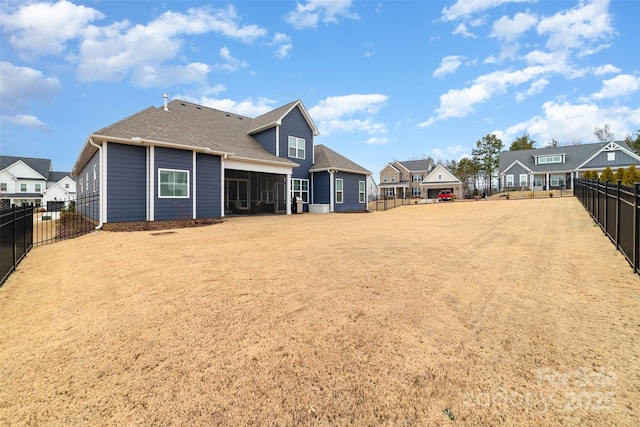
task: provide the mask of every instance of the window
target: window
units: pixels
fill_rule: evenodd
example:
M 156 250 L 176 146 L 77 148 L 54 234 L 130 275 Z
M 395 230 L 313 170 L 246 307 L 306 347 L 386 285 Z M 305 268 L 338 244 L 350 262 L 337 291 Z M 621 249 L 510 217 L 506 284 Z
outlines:
M 298 199 L 302 199 L 306 203 L 308 203 L 308 197 L 309 179 L 304 179 L 292 178 L 293 197 Z
M 519 186 L 522 187 L 526 187 L 527 185 L 527 174 L 520 174 L 519 177 Z
M 305 140 L 297 137 L 289 136 L 288 141 L 289 153 L 289 157 L 303 159 L 305 159 Z
M 69 183 L 65 183 L 65 189 L 69 189 Z
M 3 183 L 5 182 L 1 183 L 0 184 L 0 191 L 7 191 L 7 183 Z
M 343 203 L 343 179 L 336 179 L 335 188 L 336 186 L 336 203 Z
M 422 175 L 420 174 L 414 174 L 412 178 L 412 181 L 415 182 L 421 182 L 422 180 Z
M 178 170 L 160 169 L 158 170 L 159 176 L 159 198 L 189 198 L 189 171 Z
M 419 187 L 413 187 L 412 190 L 412 197 L 421 197 L 421 188 Z
M 509 187 L 513 187 L 514 185 L 514 175 L 506 175 L 506 186 Z
M 385 196 L 389 197 L 394 196 L 394 188 L 386 188 L 385 191 Z
M 35 183 L 35 192 L 41 192 L 41 184 L 37 183 L 36 185 Z
M 359 181 L 359 203 L 365 203 L 366 199 L 365 192 L 365 182 L 363 181 Z
M 20 184 L 20 191 L 22 192 L 26 192 L 27 190 L 27 184 Z
M 391 182 L 395 182 L 395 175 L 392 175 L 391 178 Z
M 383 182 L 387 182 L 388 180 L 388 176 L 384 175 L 386 176 L 383 176 Z
M 538 157 L 538 164 L 560 163 L 564 162 L 562 161 L 563 156 L 559 155 L 555 155 L 553 156 L 542 156 Z
M 564 184 L 564 175 L 551 175 L 551 186 L 563 186 Z
M 615 161 L 615 152 L 608 152 L 607 155 L 607 161 Z
M 442 174 L 438 174 L 437 177 L 438 180 L 442 180 Z

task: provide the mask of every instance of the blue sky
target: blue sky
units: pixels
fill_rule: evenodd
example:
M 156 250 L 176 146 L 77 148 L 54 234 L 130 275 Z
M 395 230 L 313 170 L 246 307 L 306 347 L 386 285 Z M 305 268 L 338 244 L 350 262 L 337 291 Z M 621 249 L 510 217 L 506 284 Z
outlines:
M 476 141 L 493 132 L 507 145 L 527 131 L 541 148 L 554 139 L 563 144 L 597 142 L 593 127 L 608 124 L 616 140 L 640 129 L 640 4 L 637 0 L 557 1 L 542 0 L 374 1 L 325 0 L 277 1 L 68 1 L 48 2 L 7 0 L 0 5 L 0 154 L 51 158 L 55 170 L 70 170 L 89 134 L 150 106 L 162 106 L 163 95 L 253 117 L 299 98 L 305 104 L 321 134 L 314 142 L 328 146 L 372 171 L 375 178 L 388 161 L 424 158 L 457 159 L 470 154 Z

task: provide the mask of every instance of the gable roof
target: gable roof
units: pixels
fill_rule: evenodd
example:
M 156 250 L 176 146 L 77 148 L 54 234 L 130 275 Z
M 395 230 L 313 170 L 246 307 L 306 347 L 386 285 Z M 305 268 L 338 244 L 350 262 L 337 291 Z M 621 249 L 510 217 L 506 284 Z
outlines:
M 66 177 L 68 177 L 74 181 L 76 180 L 71 176 L 70 172 L 53 171 L 49 173 L 49 176 L 48 181 L 54 182 L 58 182 Z
M 4 170 L 15 163 L 21 161 L 36 172 L 46 179 L 48 178 L 51 168 L 51 159 L 36 158 L 24 157 L 8 156 L 0 155 L 0 170 Z
M 573 171 L 587 158 L 597 151 L 602 147 L 602 143 L 594 143 L 592 144 L 584 144 L 554 147 L 549 147 L 525 150 L 507 151 L 501 152 L 499 156 L 499 169 L 500 174 L 513 164 L 516 160 L 526 167 L 534 172 Z M 565 155 L 565 163 L 535 164 L 535 157 L 544 156 L 548 155 Z
M 286 158 L 276 156 L 268 152 L 250 135 L 251 129 L 256 129 L 256 125 L 263 124 L 262 129 L 268 129 L 270 124 L 276 122 L 298 105 L 303 114 L 307 114 L 300 101 L 293 102 L 255 119 L 176 99 L 168 103 L 166 112 L 164 107 L 149 107 L 124 119 L 91 134 L 80 154 L 73 171 L 78 172 L 89 160 L 98 149 L 90 144 L 91 139 L 131 144 L 149 143 L 161 146 L 196 150 L 209 153 L 229 156 L 239 160 L 248 160 L 294 167 L 298 164 Z
M 462 183 L 457 177 L 441 164 L 438 164 L 424 179 L 420 184 L 421 185 L 425 184 L 442 183 Z M 435 179 L 439 173 L 442 174 L 442 179 L 439 180 Z
M 371 172 L 345 157 L 325 146 L 321 144 L 314 146 L 314 159 L 315 161 L 313 166 L 310 170 L 310 172 L 316 172 L 332 170 L 337 170 L 342 172 L 346 172 L 359 174 L 370 175 Z
M 251 120 L 251 124 L 247 132 L 251 135 L 281 124 L 284 117 L 297 106 L 299 108 L 312 131 L 314 136 L 319 135 L 319 132 L 309 114 L 300 100 L 297 100 L 266 113 Z
M 397 161 L 401 165 L 411 172 L 424 171 L 429 171 L 433 167 L 433 163 L 432 159 L 421 159 L 419 160 Z
M 606 144 L 602 144 L 602 147 L 594 153 L 577 167 L 577 169 L 583 168 L 586 165 L 592 160 L 599 154 L 604 151 L 621 151 L 625 153 L 630 157 L 636 160 L 636 161 L 640 161 L 640 156 L 631 149 L 625 142 L 619 141 L 612 141 Z

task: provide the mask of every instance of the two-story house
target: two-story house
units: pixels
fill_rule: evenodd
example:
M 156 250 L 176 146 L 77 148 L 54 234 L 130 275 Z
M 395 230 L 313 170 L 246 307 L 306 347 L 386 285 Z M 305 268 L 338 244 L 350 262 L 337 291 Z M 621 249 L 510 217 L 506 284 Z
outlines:
M 387 164 L 384 169 L 380 172 L 379 188 L 382 196 L 391 197 L 405 198 L 409 197 L 414 198 L 423 198 L 423 189 L 420 185 L 433 168 L 433 160 L 429 158 L 420 160 L 394 161 Z
M 37 207 L 46 207 L 50 210 L 56 210 L 67 205 L 76 198 L 76 183 L 69 172 L 52 171 L 52 163 L 51 159 L 8 156 L 0 156 L 0 207 L 9 207 L 13 205 L 19 205 L 32 204 Z
M 363 211 L 367 209 L 366 178 L 370 172 L 323 146 L 314 147 L 314 137 L 320 133 L 300 100 L 295 101 L 255 118 L 243 116 L 179 100 L 168 102 L 166 95 L 163 107 L 150 107 L 89 135 L 72 171 L 84 185 L 78 189 L 80 198 L 88 191 L 98 195 L 98 221 L 102 224 L 208 218 L 219 218 L 227 215 L 260 213 L 291 214 L 294 201 L 302 201 L 302 211 L 326 212 L 335 211 Z
M 534 190 L 544 190 L 564 188 L 571 189 L 573 179 L 578 178 L 587 170 L 593 170 L 601 173 L 608 165 L 614 172 L 619 168 L 626 168 L 633 164 L 637 166 L 640 164 L 640 156 L 636 153 L 622 140 L 608 143 L 593 143 L 525 150 L 507 151 L 501 152 L 499 156 L 499 183 L 501 191 L 507 188 L 518 188 Z

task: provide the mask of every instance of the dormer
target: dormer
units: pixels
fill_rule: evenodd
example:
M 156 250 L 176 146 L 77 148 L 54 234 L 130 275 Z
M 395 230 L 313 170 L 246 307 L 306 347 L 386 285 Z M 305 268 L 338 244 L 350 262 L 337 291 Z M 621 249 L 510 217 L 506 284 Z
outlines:
M 535 165 L 550 164 L 561 164 L 566 163 L 566 153 L 559 153 L 557 154 L 533 155 Z

